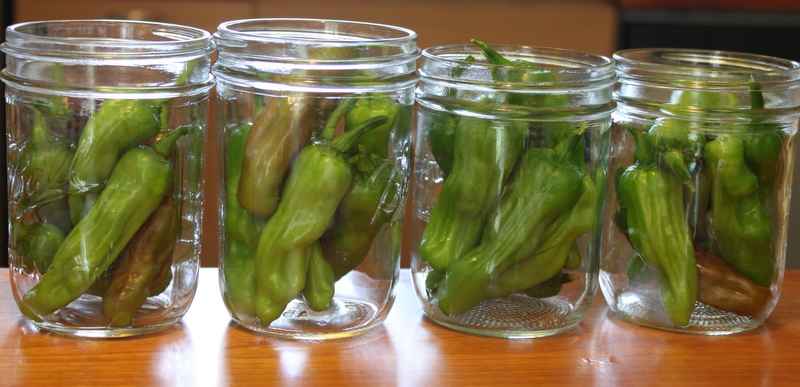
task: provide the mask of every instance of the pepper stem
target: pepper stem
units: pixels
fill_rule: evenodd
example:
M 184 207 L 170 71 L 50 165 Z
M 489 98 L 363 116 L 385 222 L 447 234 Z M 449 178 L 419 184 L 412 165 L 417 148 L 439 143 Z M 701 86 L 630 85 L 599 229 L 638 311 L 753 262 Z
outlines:
M 339 152 L 346 153 L 355 145 L 357 140 L 366 132 L 385 124 L 389 121 L 389 117 L 385 115 L 381 115 L 370 118 L 364 121 L 355 127 L 332 140 L 331 143 L 332 147 Z
M 336 128 L 341 118 L 353 107 L 356 102 L 356 98 L 346 98 L 340 105 L 335 108 L 331 115 L 327 120 L 323 128 L 321 133 L 321 137 L 323 140 L 330 141 L 334 139 L 335 135 Z
M 157 153 L 163 156 L 167 156 L 178 138 L 188 133 L 189 133 L 190 127 L 188 126 L 181 126 L 170 132 L 169 132 L 157 141 L 155 143 L 152 147 L 155 151 Z

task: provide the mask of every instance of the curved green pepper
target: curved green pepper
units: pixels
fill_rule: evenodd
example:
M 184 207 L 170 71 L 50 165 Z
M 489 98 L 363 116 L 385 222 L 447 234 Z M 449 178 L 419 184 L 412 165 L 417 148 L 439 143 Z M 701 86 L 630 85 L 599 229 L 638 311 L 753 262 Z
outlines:
M 179 136 L 185 133 L 186 129 L 176 129 L 150 147 L 135 147 L 125 153 L 116 164 L 103 190 L 94 205 L 68 235 L 56 254 L 48 270 L 37 284 L 25 294 L 19 305 L 20 310 L 30 318 L 37 321 L 65 306 L 82 295 L 117 257 L 140 227 L 159 205 L 172 182 L 173 168 L 165 156 Z
M 437 202 L 433 209 L 428 223 L 424 230 L 418 251 L 422 260 L 427 263 L 435 270 L 445 270 L 479 242 L 487 214 L 495 207 L 503 191 L 505 183 L 524 148 L 525 139 L 528 133 L 526 123 L 516 122 L 495 122 L 480 118 L 464 116 L 459 118 L 459 126 L 456 132 L 456 139 L 453 145 L 455 156 L 452 170 L 445 181 Z
M 389 139 L 396 120 L 400 112 L 400 106 L 387 97 L 375 94 L 368 94 L 366 97 L 358 99 L 353 106 L 345 115 L 345 130 L 350 130 L 366 120 L 378 116 L 385 116 L 389 118 L 386 123 L 370 131 L 368 135 L 361 136 L 356 144 L 377 155 L 382 158 L 386 158 L 389 153 Z
M 90 117 L 81 133 L 69 173 L 71 193 L 69 200 L 73 224 L 77 223 L 91 208 L 98 195 L 95 190 L 104 184 L 121 156 L 129 149 L 145 140 L 157 136 L 161 128 L 160 113 L 162 102 L 150 100 L 117 100 L 112 99 L 104 101 L 95 114 Z
M 384 224 L 390 220 L 393 212 L 387 212 L 381 205 L 389 205 L 396 202 L 398 193 L 393 168 L 383 160 L 368 152 L 362 147 L 360 153 L 350 159 L 351 163 L 355 167 L 356 173 L 348 191 L 341 201 L 329 233 L 321 240 L 323 254 L 334 270 L 336 279 L 341 278 L 360 264 L 369 252 L 373 241 Z
M 323 311 L 330 307 L 335 291 L 334 285 L 335 281 L 335 275 L 333 269 L 324 256 L 319 242 L 314 242 L 311 246 L 309 266 L 305 283 L 302 293 L 306 304 L 314 311 Z
M 712 182 L 710 217 L 708 223 L 711 235 L 711 252 L 731 265 L 740 273 L 758 285 L 767 287 L 771 284 L 774 273 L 775 261 L 775 253 L 773 239 L 773 221 L 761 203 L 758 190 L 758 177 L 745 166 L 744 151 L 744 140 L 732 134 L 722 134 L 705 146 L 705 155 Z
M 558 216 L 545 230 L 543 239 L 534 255 L 510 267 L 491 281 L 488 292 L 490 297 L 501 297 L 531 288 L 554 277 L 567 263 L 577 238 L 596 227 L 598 217 L 597 212 L 600 206 L 600 193 L 590 176 L 584 176 L 580 197 L 572 207 Z M 580 265 L 580 256 L 578 256 L 578 265 Z
M 645 263 L 655 271 L 659 284 L 664 305 L 673 324 L 680 326 L 688 325 L 697 298 L 698 278 L 690 230 L 685 218 L 682 184 L 678 177 L 655 164 L 645 164 L 637 163 L 624 171 L 619 178 L 617 192 L 620 201 L 624 204 L 626 212 L 627 231 L 630 241 Z
M 340 201 L 350 186 L 352 174 L 346 155 L 358 138 L 366 131 L 385 123 L 389 117 L 379 116 L 365 121 L 359 127 L 334 138 L 336 125 L 344 112 L 337 108 L 323 130 L 320 136 L 300 151 L 289 174 L 279 203 L 275 212 L 267 221 L 260 235 L 255 256 L 257 291 L 255 302 L 256 314 L 262 326 L 267 326 L 277 319 L 291 300 L 299 295 L 304 286 L 311 255 L 309 246 L 320 238 L 330 223 Z
M 255 220 L 253 216 L 242 207 L 238 199 L 238 192 L 242 170 L 242 163 L 246 140 L 251 129 L 251 125 L 244 125 L 231 131 L 228 142 L 227 153 L 227 161 L 225 165 L 225 182 L 226 198 L 224 220 L 224 226 L 228 237 L 255 249 L 258 234 L 260 230 L 261 224 Z
M 249 319 L 255 317 L 255 308 L 254 303 L 256 292 L 256 285 L 254 263 L 254 250 L 245 244 L 230 238 L 227 242 L 227 248 L 225 251 L 225 259 L 221 269 L 223 277 L 222 296 L 228 310 L 234 318 L 241 320 Z
M 555 150 L 543 148 L 531 148 L 523 155 L 505 195 L 496 210 L 492 213 L 479 245 L 461 257 L 451 265 L 439 287 L 438 306 L 446 315 L 458 315 L 466 312 L 489 295 L 489 284 L 492 278 L 522 260 L 529 257 L 539 249 L 547 228 L 560 214 L 575 204 L 582 191 L 583 178 L 578 168 Z M 562 268 L 564 261 L 556 263 L 551 274 L 546 276 L 543 280 L 551 277 Z

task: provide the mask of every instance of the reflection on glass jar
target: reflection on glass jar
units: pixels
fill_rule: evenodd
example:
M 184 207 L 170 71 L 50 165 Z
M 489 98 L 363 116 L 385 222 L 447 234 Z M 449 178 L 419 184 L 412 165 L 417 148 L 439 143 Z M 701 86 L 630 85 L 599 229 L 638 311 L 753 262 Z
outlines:
M 600 284 L 611 309 L 626 319 L 647 326 L 676 331 L 709 334 L 727 334 L 751 329 L 762 324 L 777 303 L 783 276 L 790 193 L 799 112 L 800 63 L 743 53 L 659 49 L 655 50 L 624 50 L 614 55 L 621 78 L 614 94 L 619 106 L 614 115 L 610 172 L 616 178 L 609 191 Z
M 417 95 L 419 110 L 416 135 L 412 269 L 414 287 L 425 313 L 436 322 L 458 330 L 499 337 L 538 337 L 564 332 L 579 323 L 596 291 L 599 253 L 599 222 L 602 211 L 608 152 L 608 131 L 613 107 L 612 86 L 616 78 L 613 62 L 606 57 L 564 50 L 513 46 L 488 47 L 477 41 L 475 46 L 443 46 L 424 50 L 421 69 L 422 79 Z
M 409 176 L 413 91 L 418 77 L 415 62 L 419 55 L 414 32 L 396 27 L 357 22 L 299 19 L 256 19 L 222 23 L 215 36 L 220 52 L 214 71 L 218 81 L 220 162 L 223 178 L 220 187 L 220 287 L 229 313 L 241 325 L 255 331 L 289 338 L 326 339 L 360 334 L 382 323 L 393 301 L 399 266 L 402 219 Z
M 22 312 L 38 327 L 70 335 L 98 337 L 120 337 L 150 332 L 170 326 L 185 314 L 196 290 L 202 198 L 200 173 L 208 96 L 213 83 L 209 70 L 213 45 L 210 34 L 199 29 L 159 23 L 89 20 L 34 22 L 10 26 L 3 47 L 8 63 L 1 77 L 6 84 L 10 230 L 9 251 L 13 293 Z

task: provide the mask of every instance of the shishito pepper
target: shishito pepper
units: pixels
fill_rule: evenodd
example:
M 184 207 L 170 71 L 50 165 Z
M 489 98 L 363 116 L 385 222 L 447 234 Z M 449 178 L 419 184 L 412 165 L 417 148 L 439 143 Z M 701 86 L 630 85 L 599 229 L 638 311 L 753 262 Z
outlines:
M 584 175 L 581 193 L 576 203 L 568 210 L 559 215 L 546 229 L 538 250 L 530 257 L 512 266 L 496 277 L 492 278 L 488 292 L 490 297 L 501 297 L 531 288 L 556 276 L 566 264 L 578 238 L 596 226 L 597 218 L 597 212 L 600 206 L 600 193 L 592 179 L 588 175 Z M 551 285 L 562 282 L 552 280 Z M 580 256 L 578 256 L 578 265 L 580 265 Z
M 346 155 L 359 137 L 367 131 L 388 122 L 388 117 L 378 116 L 365 121 L 358 127 L 334 138 L 337 124 L 344 111 L 337 107 L 318 137 L 300 151 L 287 178 L 280 201 L 275 212 L 267 221 L 259 237 L 255 258 L 255 266 L 257 289 L 255 301 L 255 312 L 261 326 L 267 326 L 277 319 L 291 300 L 299 295 L 304 288 L 311 255 L 311 245 L 322 236 L 332 219 L 340 201 L 347 191 L 352 180 L 351 168 Z
M 701 250 L 696 252 L 696 260 L 699 276 L 699 283 L 698 300 L 709 305 L 744 316 L 755 317 L 764 312 L 769 305 L 772 295 L 768 287 L 759 286 L 740 274 L 732 267 L 719 258 L 707 252 Z
M 150 295 L 152 291 L 161 286 L 164 279 L 158 276 L 171 265 L 174 247 L 181 230 L 179 206 L 172 194 L 167 193 L 161 203 L 145 222 L 141 228 L 128 243 L 118 262 L 113 278 L 102 299 L 101 310 L 110 327 L 128 327 L 135 323 L 134 317 Z
M 323 311 L 330 307 L 335 291 L 334 285 L 335 281 L 335 276 L 334 271 L 330 264 L 324 257 L 320 243 L 317 241 L 310 246 L 310 259 L 305 284 L 302 293 L 306 304 L 314 311 Z
M 710 252 L 719 257 L 732 266 L 741 274 L 760 286 L 770 286 L 774 274 L 775 262 L 775 253 L 773 241 L 773 221 L 762 205 L 758 191 L 758 177 L 746 167 L 744 142 L 739 136 L 726 132 L 706 144 L 705 156 L 711 178 L 711 207 L 708 225 L 710 232 Z
M 222 266 L 223 274 L 223 279 L 222 294 L 223 300 L 232 316 L 240 320 L 254 318 L 254 303 L 256 290 L 256 286 L 254 268 L 254 249 L 241 242 L 230 238 L 227 242 L 227 247 L 225 251 L 225 260 Z
M 251 129 L 251 125 L 243 125 L 231 131 L 228 141 L 225 183 L 226 197 L 224 220 L 224 225 L 227 236 L 254 249 L 256 244 L 258 233 L 263 222 L 259 222 L 248 212 L 242 207 L 238 199 L 238 192 L 242 171 L 242 163 L 246 140 Z
M 26 293 L 19 304 L 20 310 L 32 319 L 37 321 L 65 306 L 82 295 L 117 257 L 137 231 L 160 204 L 172 181 L 173 166 L 165 157 L 177 139 L 189 129 L 184 128 L 171 131 L 151 147 L 136 147 L 129 150 L 119 159 L 109 177 L 105 187 L 90 210 L 70 232 L 56 254 L 48 270 L 37 284 Z
M 358 99 L 345 115 L 345 131 L 357 126 L 366 120 L 378 116 L 384 116 L 388 117 L 388 121 L 384 124 L 370 131 L 369 135 L 362 136 L 356 143 L 368 151 L 382 158 L 387 158 L 389 151 L 389 141 L 393 126 L 400 112 L 400 106 L 393 101 L 388 97 L 375 94 L 368 94 L 364 97 Z
M 69 175 L 71 192 L 69 203 L 73 224 L 77 223 L 91 208 L 98 195 L 97 191 L 106 181 L 120 158 L 132 147 L 149 138 L 155 137 L 161 129 L 160 113 L 163 102 L 143 99 L 112 99 L 104 101 L 95 114 L 90 117 L 81 133 L 70 169 Z
M 398 190 L 394 180 L 394 169 L 383 160 L 361 147 L 361 152 L 350 159 L 355 171 L 351 185 L 346 194 L 342 199 L 329 232 L 321 240 L 322 250 L 326 259 L 332 266 L 337 279 L 342 277 L 359 265 L 367 255 L 375 238 L 383 225 L 390 220 L 393 212 L 387 212 L 382 206 L 396 205 Z
M 683 184 L 675 174 L 662 168 L 656 164 L 638 162 L 621 173 L 617 186 L 617 194 L 625 209 L 627 232 L 630 241 L 645 263 L 654 270 L 659 284 L 663 303 L 673 324 L 680 326 L 688 325 L 697 298 L 698 280 L 690 229 L 686 221 L 683 200 Z
M 438 289 L 438 306 L 446 315 L 458 315 L 466 312 L 490 295 L 488 286 L 492 278 L 538 251 L 548 226 L 562 213 L 576 203 L 582 191 L 583 178 L 578 168 L 568 160 L 566 155 L 547 148 L 531 148 L 522 156 L 506 193 L 497 208 L 491 214 L 479 245 L 452 263 Z M 552 272 L 543 279 L 551 278 L 563 266 L 564 261 L 553 263 Z
M 490 210 L 495 207 L 504 189 L 504 185 L 522 152 L 527 134 L 527 127 L 523 122 L 511 121 L 493 121 L 481 118 L 464 116 L 459 118 L 459 124 L 453 146 L 455 155 L 452 172 L 446 178 L 437 202 L 433 209 L 428 223 L 423 233 L 419 250 L 420 258 L 435 270 L 447 270 L 450 264 L 474 247 L 480 240 L 486 217 Z
M 16 224 L 12 227 L 12 233 L 13 237 L 17 242 L 16 250 L 21 259 L 22 267 L 27 270 L 36 270 L 41 273 L 45 273 L 52 262 L 53 258 L 64 240 L 65 236 L 62 230 L 56 225 L 49 223 L 35 223 L 30 225 Z
M 226 154 L 227 159 L 225 172 L 226 194 L 224 221 L 225 231 L 228 237 L 222 272 L 224 284 L 223 299 L 234 318 L 243 319 L 254 318 L 254 302 L 256 286 L 254 268 L 254 256 L 258 238 L 263 222 L 254 219 L 253 215 L 242 208 L 237 197 L 246 138 L 251 128 L 251 125 L 243 125 L 231 131 Z
M 314 127 L 310 123 L 313 118 L 314 102 L 310 98 L 296 95 L 281 97 L 275 97 L 268 103 L 255 120 L 248 134 L 242 159 L 241 174 L 237 196 L 242 207 L 258 218 L 266 218 L 273 214 L 280 200 L 281 186 L 291 161 L 297 153 L 309 140 Z

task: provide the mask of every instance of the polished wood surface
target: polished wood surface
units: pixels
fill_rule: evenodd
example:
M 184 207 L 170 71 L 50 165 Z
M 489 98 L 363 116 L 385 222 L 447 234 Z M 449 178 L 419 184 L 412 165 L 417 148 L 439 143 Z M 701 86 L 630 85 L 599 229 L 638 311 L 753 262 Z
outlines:
M 250 333 L 231 322 L 219 295 L 216 269 L 201 269 L 200 285 L 192 308 L 179 324 L 152 335 L 121 339 L 78 339 L 39 331 L 21 317 L 10 293 L 7 268 L 0 270 L 0 385 L 68 385 L 211 386 L 244 385 L 405 386 L 579 384 L 586 385 L 676 385 L 704 383 L 716 385 L 798 385 L 800 378 L 800 271 L 787 271 L 783 293 L 774 313 L 761 328 L 729 336 L 703 336 L 666 332 L 638 326 L 618 319 L 609 311 L 600 294 L 580 325 L 569 332 L 546 338 L 518 340 L 491 338 L 458 332 L 436 325 L 423 315 L 411 290 L 408 270 L 403 270 L 394 307 L 382 327 L 359 337 L 320 343 L 281 340 Z

